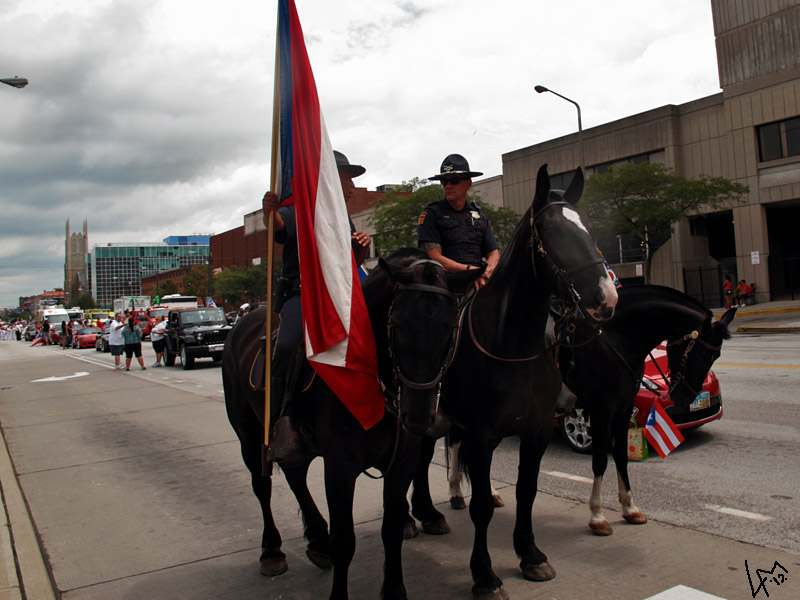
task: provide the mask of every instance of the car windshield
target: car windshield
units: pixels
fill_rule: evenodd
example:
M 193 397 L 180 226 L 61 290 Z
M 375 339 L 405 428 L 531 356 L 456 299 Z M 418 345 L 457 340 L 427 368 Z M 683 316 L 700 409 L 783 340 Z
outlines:
M 100 329 L 95 327 L 90 327 L 92 328 L 88 328 L 82 329 L 78 331 L 78 335 L 84 335 L 95 334 L 100 332 Z
M 226 321 L 223 311 L 218 308 L 212 308 L 206 309 L 182 313 L 182 321 L 186 324 L 196 324 L 216 322 L 222 322 Z

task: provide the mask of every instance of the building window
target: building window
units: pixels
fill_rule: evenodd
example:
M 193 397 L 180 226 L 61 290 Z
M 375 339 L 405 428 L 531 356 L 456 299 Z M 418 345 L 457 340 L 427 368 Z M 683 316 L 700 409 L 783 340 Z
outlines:
M 765 162 L 793 156 L 800 156 L 800 116 L 791 119 L 759 126 L 757 130 L 759 146 L 760 161 Z

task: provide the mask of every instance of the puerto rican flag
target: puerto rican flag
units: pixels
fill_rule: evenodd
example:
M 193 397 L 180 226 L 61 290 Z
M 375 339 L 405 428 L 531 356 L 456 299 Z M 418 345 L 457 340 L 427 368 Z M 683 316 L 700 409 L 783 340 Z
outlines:
M 302 292 L 301 299 L 304 321 L 306 354 L 318 373 L 366 430 L 376 424 L 384 415 L 384 403 L 377 376 L 377 356 L 374 338 L 351 246 L 350 224 L 333 151 L 327 132 L 294 0 L 278 0 L 278 30 L 276 54 L 272 152 L 273 189 L 285 205 L 293 204 L 295 208 Z
M 685 440 L 681 433 L 667 414 L 662 406 L 658 402 L 654 402 L 644 428 L 644 433 L 647 439 L 656 450 L 661 457 L 664 458 L 681 443 Z

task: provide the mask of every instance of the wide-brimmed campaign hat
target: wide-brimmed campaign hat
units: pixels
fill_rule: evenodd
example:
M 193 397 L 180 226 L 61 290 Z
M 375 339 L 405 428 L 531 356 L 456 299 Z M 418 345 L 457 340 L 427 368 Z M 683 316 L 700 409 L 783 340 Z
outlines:
M 363 174 L 367 171 L 363 166 L 350 164 L 346 156 L 341 152 L 334 150 L 334 154 L 336 161 L 337 168 L 346 172 L 352 177 L 356 177 Z
M 471 171 L 467 160 L 462 155 L 456 154 L 450 154 L 443 161 L 440 168 L 440 173 L 429 178 L 433 180 L 439 180 L 451 177 L 463 177 L 470 178 L 483 175 L 482 172 Z

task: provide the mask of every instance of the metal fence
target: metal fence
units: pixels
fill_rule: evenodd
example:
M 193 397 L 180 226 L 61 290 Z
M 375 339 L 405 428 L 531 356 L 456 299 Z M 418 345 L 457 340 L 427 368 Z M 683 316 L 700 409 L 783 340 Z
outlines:
M 723 291 L 724 275 L 727 271 L 720 265 L 713 267 L 706 267 L 684 268 L 683 271 L 684 289 L 686 293 L 710 308 L 724 307 L 725 303 Z M 735 273 L 731 273 L 733 281 L 736 281 Z
M 800 257 L 796 256 L 769 256 L 768 264 L 770 283 L 770 298 L 772 301 L 800 299 Z

